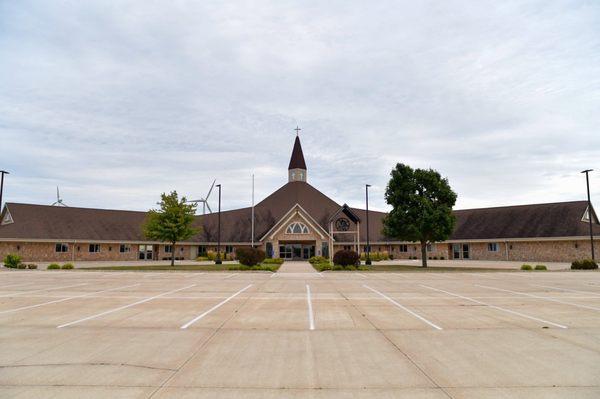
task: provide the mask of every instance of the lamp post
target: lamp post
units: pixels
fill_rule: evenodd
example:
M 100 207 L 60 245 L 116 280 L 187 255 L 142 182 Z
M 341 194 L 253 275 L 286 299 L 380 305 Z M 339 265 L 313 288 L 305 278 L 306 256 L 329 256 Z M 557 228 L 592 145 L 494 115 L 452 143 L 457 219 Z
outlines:
M 371 185 L 367 184 L 365 185 L 366 207 L 366 222 L 367 244 L 367 251 L 365 264 L 367 265 L 371 265 L 372 263 L 370 257 L 370 246 L 369 225 L 369 213 L 368 202 L 369 198 L 368 194 L 368 190 Z
M 594 241 L 593 235 L 592 212 L 592 208 L 590 196 L 589 179 L 589 172 L 593 171 L 592 169 L 588 169 L 583 171 L 580 173 L 585 173 L 586 177 L 587 192 L 588 210 L 589 231 L 590 235 L 591 252 L 592 260 L 595 260 Z
M 0 214 L 2 211 L 2 206 L 3 188 L 4 176 L 5 174 L 9 174 L 9 172 L 2 170 L 0 170 L 1 177 L 0 180 Z
M 217 184 L 218 190 L 218 237 L 217 256 L 215 260 L 215 264 L 222 264 L 221 255 L 220 256 L 221 238 L 221 184 Z

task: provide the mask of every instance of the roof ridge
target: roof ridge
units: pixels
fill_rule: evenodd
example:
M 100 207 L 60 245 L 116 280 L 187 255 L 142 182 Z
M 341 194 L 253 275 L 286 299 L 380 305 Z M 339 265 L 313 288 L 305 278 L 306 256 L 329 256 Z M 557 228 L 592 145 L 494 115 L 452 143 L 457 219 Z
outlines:
M 456 209 L 452 210 L 456 212 L 467 211 L 480 210 L 495 209 L 510 208 L 529 207 L 538 206 L 551 205 L 566 204 L 583 203 L 587 204 L 587 200 L 576 200 L 572 201 L 561 201 L 545 203 L 524 204 L 512 205 L 508 205 L 496 206 L 477 208 Z

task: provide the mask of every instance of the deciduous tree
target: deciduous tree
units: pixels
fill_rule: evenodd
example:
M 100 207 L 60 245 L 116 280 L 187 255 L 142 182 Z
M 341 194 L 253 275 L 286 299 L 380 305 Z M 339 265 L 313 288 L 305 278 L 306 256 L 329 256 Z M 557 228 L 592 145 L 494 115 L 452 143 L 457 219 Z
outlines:
M 192 227 L 197 204 L 187 203 L 185 196 L 179 199 L 177 192 L 174 191 L 169 194 L 161 193 L 161 199 L 158 210 L 153 209 L 149 211 L 143 229 L 145 236 L 149 239 L 171 243 L 171 266 L 174 266 L 175 252 L 175 246 L 178 241 L 182 241 L 187 239 L 198 233 L 200 230 Z
M 427 268 L 427 244 L 445 240 L 451 235 L 455 224 L 455 218 L 452 212 L 457 196 L 450 186 L 447 179 L 442 177 L 438 172 L 432 169 L 413 169 L 409 166 L 399 163 L 391 172 L 391 178 L 387 186 L 385 196 L 386 202 L 394 208 L 383 220 L 384 228 L 383 232 L 386 236 L 406 241 L 419 242 L 421 246 L 422 266 Z

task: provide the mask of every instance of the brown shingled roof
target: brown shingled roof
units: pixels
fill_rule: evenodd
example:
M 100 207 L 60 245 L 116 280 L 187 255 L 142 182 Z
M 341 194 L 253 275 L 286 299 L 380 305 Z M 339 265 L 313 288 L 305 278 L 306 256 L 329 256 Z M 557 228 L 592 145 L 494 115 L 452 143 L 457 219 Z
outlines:
M 288 170 L 293 169 L 302 169 L 306 170 L 307 169 L 299 137 L 296 136 L 290 161 L 288 168 Z
M 497 207 L 476 209 L 459 210 L 453 211 L 457 218 L 455 229 L 451 237 L 452 240 L 471 239 L 518 238 L 561 237 L 585 236 L 589 235 L 589 227 L 587 222 L 581 220 L 587 208 L 587 201 L 573 201 L 566 202 Z M 594 226 L 595 234 L 600 234 L 600 227 L 596 222 Z
M 141 228 L 146 216 L 146 212 L 50 206 L 14 203 L 7 203 L 5 209 L 9 210 L 15 223 L 0 225 L 0 239 L 34 239 L 108 241 L 118 242 L 127 241 L 147 241 L 143 235 Z M 456 210 L 457 224 L 450 240 L 464 240 L 514 238 L 586 237 L 589 233 L 588 224 L 581 220 L 587 206 L 586 200 L 569 202 L 461 210 Z M 289 182 L 257 204 L 255 208 L 255 242 L 259 239 L 287 212 L 297 203 L 305 210 L 326 230 L 329 217 L 339 209 L 340 205 L 307 183 L 303 182 Z M 251 242 L 251 207 L 240 209 L 221 212 L 222 225 L 221 242 Z M 195 242 L 217 242 L 217 213 L 196 217 L 194 224 L 202 227 L 202 232 L 188 241 Z M 382 221 L 386 213 L 370 211 L 370 237 L 373 242 L 390 240 L 382 236 Z M 362 221 L 366 220 L 365 210 L 350 208 Z M 361 241 L 366 241 L 366 228 L 361 224 Z M 600 235 L 600 224 L 594 223 L 594 235 Z

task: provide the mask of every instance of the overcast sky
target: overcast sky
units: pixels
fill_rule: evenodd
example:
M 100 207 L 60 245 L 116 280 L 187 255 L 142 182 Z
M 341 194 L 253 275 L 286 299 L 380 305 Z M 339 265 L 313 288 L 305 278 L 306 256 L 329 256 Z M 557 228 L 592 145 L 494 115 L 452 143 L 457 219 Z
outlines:
M 251 173 L 255 173 L 257 202 L 285 183 L 296 125 L 300 127 L 310 183 L 340 203 L 364 207 L 364 183 L 371 183 L 372 208 L 387 210 L 383 195 L 391 168 L 399 161 L 415 167 L 432 167 L 448 178 L 458 195 L 457 208 L 463 208 L 585 199 L 584 167 L 598 170 L 591 175 L 592 197 L 600 201 L 600 1 L 592 1 L 281 1 L 265 2 L 103 1 L 0 1 L 0 169 L 11 171 L 5 182 L 5 201 L 52 204 L 57 184 L 65 203 L 75 206 L 145 210 L 154 206 L 161 192 L 175 190 L 190 197 L 203 197 L 215 177 L 223 186 L 223 209 L 251 205 Z M 216 208 L 216 195 L 211 196 L 211 205 Z

